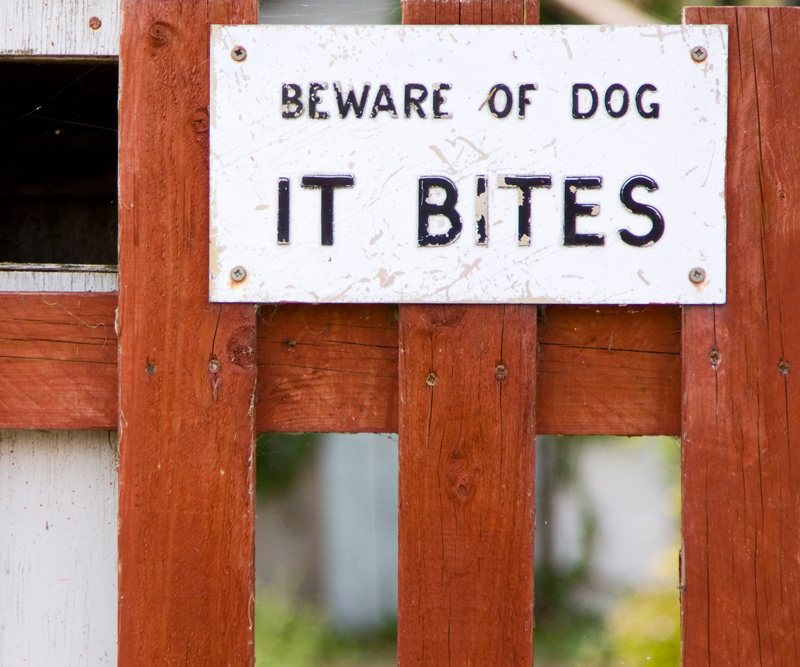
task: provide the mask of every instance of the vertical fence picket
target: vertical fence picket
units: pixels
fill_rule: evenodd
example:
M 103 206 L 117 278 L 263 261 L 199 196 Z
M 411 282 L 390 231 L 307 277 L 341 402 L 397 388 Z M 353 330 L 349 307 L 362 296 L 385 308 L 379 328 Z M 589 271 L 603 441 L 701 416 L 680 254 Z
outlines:
M 682 632 L 685 666 L 742 664 L 775 665 L 800 664 L 797 630 L 800 625 L 800 514 L 800 484 L 792 472 L 800 467 L 800 449 L 791 450 L 791 434 L 800 430 L 800 395 L 792 383 L 800 356 L 800 266 L 796 258 L 800 234 L 795 199 L 800 179 L 800 122 L 796 113 L 800 103 L 800 42 L 800 8 L 693 8 L 685 10 L 687 23 L 729 25 L 729 116 L 727 170 L 728 262 L 727 303 L 718 307 L 685 307 L 683 319 L 683 531 Z
M 258 14 L 255 0 L 181 2 L 177 0 L 123 0 L 120 53 L 119 244 L 119 441 L 120 457 L 119 562 L 119 667 L 163 665 L 253 665 L 253 506 L 252 453 L 254 430 L 251 403 L 255 386 L 255 315 L 252 305 L 221 305 L 208 303 L 208 44 L 210 23 L 254 23 Z

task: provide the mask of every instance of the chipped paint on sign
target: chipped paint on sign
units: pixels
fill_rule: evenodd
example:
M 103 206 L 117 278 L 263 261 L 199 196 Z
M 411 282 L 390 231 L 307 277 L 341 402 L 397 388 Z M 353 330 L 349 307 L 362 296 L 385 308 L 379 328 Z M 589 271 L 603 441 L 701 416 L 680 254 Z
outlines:
M 638 27 L 584 26 L 515 27 L 511 26 L 385 27 L 333 26 L 217 26 L 212 29 L 211 202 L 210 288 L 212 301 L 534 303 L 722 303 L 725 299 L 725 216 L 724 181 L 727 110 L 727 30 L 726 26 Z M 695 267 L 704 267 L 706 279 L 697 285 L 687 277 Z M 229 271 L 240 266 L 247 270 L 245 280 L 232 282 Z M 245 48 L 248 58 L 236 62 L 230 55 L 235 45 Z M 690 55 L 700 45 L 709 55 L 701 64 Z

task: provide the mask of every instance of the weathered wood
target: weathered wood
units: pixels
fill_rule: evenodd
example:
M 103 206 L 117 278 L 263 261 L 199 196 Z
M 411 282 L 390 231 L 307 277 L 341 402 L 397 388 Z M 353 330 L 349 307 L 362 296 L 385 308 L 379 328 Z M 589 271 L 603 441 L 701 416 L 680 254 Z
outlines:
M 400 308 L 400 425 L 398 665 L 531 665 L 532 655 L 533 605 L 533 488 L 535 437 L 534 388 L 535 384 L 536 306 L 405 306 Z
M 122 4 L 122 31 L 120 55 L 120 284 L 118 325 L 120 358 L 119 665 L 252 665 L 253 600 L 253 422 L 251 404 L 255 387 L 255 318 L 253 306 L 208 304 L 208 23 L 254 23 L 258 6 L 250 1 L 125 0 Z
M 399 425 L 400 484 L 399 493 L 398 660 L 400 667 L 415 665 L 531 665 L 533 658 L 533 566 L 536 362 L 536 306 L 400 306 Z M 432 0 L 403 0 L 403 22 L 409 24 L 494 23 L 538 23 L 538 1 L 512 0 L 501 2 L 452 2 Z
M 45 2 L 34 0 L 22 0 L 15 2 L 0 2 L 0 55 L 33 56 L 116 56 L 119 51 L 119 0 L 52 0 Z
M 0 550 L 0 665 L 55 665 L 66 667 L 113 664 L 117 643 L 117 510 L 116 435 L 111 432 L 47 431 L 0 431 L 0 525 L 3 531 L 3 546 Z
M 336 306 L 264 306 L 261 311 L 258 328 L 258 389 L 256 399 L 256 426 L 259 431 L 373 432 L 397 432 L 398 406 L 397 369 L 398 347 L 397 307 L 391 306 L 371 306 L 340 305 Z
M 117 271 L 115 266 L 69 265 L 65 266 L 53 265 L 28 265 L 0 263 L 0 292 L 50 292 L 54 293 L 65 292 L 111 292 L 116 293 L 118 289 Z
M 117 299 L 115 294 L 57 294 L 40 293 L 36 294 L 0 294 L 0 428 L 75 429 L 114 429 L 117 422 L 117 350 L 114 320 Z
M 537 431 L 544 434 L 678 435 L 680 431 L 680 310 L 676 307 L 662 306 L 616 308 L 598 307 L 551 306 L 541 309 L 539 335 Z M 265 372 L 259 373 L 255 426 L 261 431 L 397 432 L 397 309 L 393 306 L 281 306 L 265 308 L 258 326 L 258 364 Z
M 681 348 L 679 307 L 670 306 L 628 307 L 595 307 L 551 306 L 540 309 L 537 409 L 537 433 L 544 434 L 583 435 L 592 434 L 635 435 L 677 435 L 680 431 Z
M 800 180 L 800 69 L 800 9 L 687 9 L 687 23 L 726 24 L 730 27 L 728 153 L 727 157 L 728 293 L 725 306 L 685 308 L 683 322 L 684 423 L 683 438 L 683 664 L 689 667 L 701 665 L 799 665 L 798 628 L 800 624 L 800 483 L 792 471 L 800 468 L 800 450 L 791 448 L 791 436 L 800 432 L 800 396 L 793 381 L 800 354 L 800 266 L 797 260 L 800 231 L 795 200 Z
M 537 424 L 538 433 L 647 435 L 680 433 L 680 335 L 679 308 L 666 306 L 639 308 L 604 308 L 553 306 L 540 309 Z M 257 328 L 259 378 L 254 412 L 258 431 L 396 432 L 398 427 L 397 351 L 398 347 L 397 309 L 393 306 L 309 306 L 283 305 L 264 307 Z M 0 428 L 114 429 L 118 424 L 115 313 L 117 302 L 115 294 L 0 294 Z

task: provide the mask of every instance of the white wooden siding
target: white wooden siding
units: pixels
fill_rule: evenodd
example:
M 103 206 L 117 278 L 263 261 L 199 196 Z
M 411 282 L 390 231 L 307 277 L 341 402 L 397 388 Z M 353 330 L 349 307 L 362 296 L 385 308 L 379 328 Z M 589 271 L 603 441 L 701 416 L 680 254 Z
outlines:
M 116 433 L 81 431 L 8 431 L 0 431 L 0 612 L 0 666 L 76 667 L 117 664 L 117 442 Z
M 43 265 L 39 266 L 0 264 L 0 291 L 15 292 L 112 292 L 118 289 L 118 275 L 115 267 L 100 267 L 95 270 L 88 266 L 83 267 L 66 265 Z
M 0 55 L 39 56 L 117 56 L 119 51 L 119 0 L 3 0 L 0 4 Z M 90 28 L 90 21 L 94 16 L 100 20 L 100 27 L 95 29 Z

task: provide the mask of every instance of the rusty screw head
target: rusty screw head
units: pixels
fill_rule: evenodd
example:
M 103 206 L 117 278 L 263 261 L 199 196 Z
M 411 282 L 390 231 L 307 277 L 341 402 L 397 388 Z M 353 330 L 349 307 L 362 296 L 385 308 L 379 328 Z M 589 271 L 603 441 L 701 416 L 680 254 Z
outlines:
M 689 278 L 692 283 L 699 284 L 705 281 L 706 277 L 706 271 L 701 267 L 694 267 L 689 273 Z
M 247 274 L 245 269 L 241 266 L 237 266 L 232 269 L 230 273 L 231 279 L 235 282 L 240 282 L 245 279 Z
M 699 63 L 704 61 L 707 59 L 708 53 L 704 47 L 700 46 L 695 46 L 691 51 L 691 56 L 694 61 Z
M 100 18 L 96 16 L 92 16 L 89 20 L 89 27 L 93 30 L 97 30 L 101 27 L 102 23 Z
M 501 364 L 496 366 L 495 371 L 495 375 L 496 379 L 501 381 L 506 379 L 508 375 L 508 368 Z
M 231 56 L 235 61 L 240 62 L 246 59 L 247 55 L 246 49 L 239 45 L 233 47 L 231 51 Z
M 213 359 L 209 361 L 208 368 L 211 373 L 218 373 L 221 369 L 221 362 L 217 359 Z
M 432 372 L 427 376 L 426 380 L 426 384 L 431 387 L 432 387 L 436 384 L 437 380 L 437 375 Z

